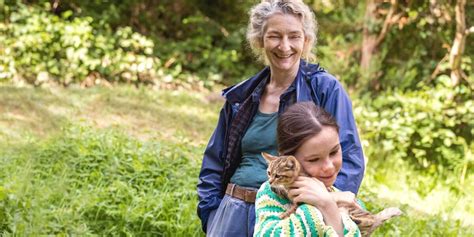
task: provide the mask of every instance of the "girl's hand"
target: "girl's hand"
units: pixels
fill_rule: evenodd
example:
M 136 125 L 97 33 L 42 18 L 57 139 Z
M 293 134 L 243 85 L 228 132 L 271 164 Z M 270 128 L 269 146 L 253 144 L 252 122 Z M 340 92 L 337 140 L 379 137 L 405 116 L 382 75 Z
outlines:
M 334 199 L 328 191 L 324 184 L 320 181 L 318 179 L 309 177 L 299 176 L 292 185 L 288 193 L 293 202 L 300 203 L 306 203 L 319 208 L 322 208 L 326 206 L 330 203 L 335 203 Z
M 349 191 L 346 191 L 342 192 L 332 192 L 330 193 L 333 199 L 336 203 L 340 211 L 345 213 L 348 214 L 350 209 L 351 210 L 358 209 L 362 210 L 362 208 L 357 202 L 355 194 Z
M 319 209 L 323 216 L 324 223 L 327 225 L 332 226 L 338 235 L 339 236 L 343 236 L 343 226 L 341 216 L 335 201 L 323 183 L 315 178 L 299 176 L 290 188 L 288 194 L 292 199 L 294 203 L 306 203 L 315 207 Z
M 349 206 L 353 206 L 360 207 L 358 203 L 357 204 L 356 196 L 355 194 L 349 191 L 345 191 L 343 192 L 332 192 L 330 193 L 334 201 L 339 205 Z

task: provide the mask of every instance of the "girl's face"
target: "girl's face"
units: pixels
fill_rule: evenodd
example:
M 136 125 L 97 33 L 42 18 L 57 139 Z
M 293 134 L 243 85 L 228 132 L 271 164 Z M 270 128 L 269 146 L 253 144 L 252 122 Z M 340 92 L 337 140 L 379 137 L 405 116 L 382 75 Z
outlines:
M 342 162 L 342 152 L 340 146 L 338 132 L 334 127 L 324 126 L 320 133 L 312 137 L 302 144 L 302 146 L 296 151 L 295 156 L 300 163 L 304 172 L 305 172 L 310 176 L 322 181 L 327 188 L 333 185 L 341 168 Z
M 265 32 L 263 36 L 263 45 L 266 57 L 269 63 L 273 73 L 286 73 L 289 71 L 294 71 L 298 70 L 299 62 L 307 40 L 306 40 L 301 20 L 295 16 L 288 14 L 275 14 L 267 20 Z

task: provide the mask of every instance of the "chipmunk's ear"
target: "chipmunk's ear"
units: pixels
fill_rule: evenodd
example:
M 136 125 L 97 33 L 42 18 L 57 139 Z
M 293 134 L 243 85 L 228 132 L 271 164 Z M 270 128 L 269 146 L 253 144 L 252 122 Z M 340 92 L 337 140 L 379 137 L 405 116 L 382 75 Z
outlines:
M 297 157 L 291 156 L 289 156 L 289 160 L 292 161 L 292 166 L 293 164 L 292 168 L 294 168 L 294 170 L 298 173 L 300 173 L 301 169 L 301 166 L 299 162 L 296 158 Z
M 287 167 L 291 169 L 293 169 L 294 168 L 296 164 L 295 165 L 296 161 L 292 159 L 290 159 L 289 158 Z
M 274 160 L 278 158 L 278 157 L 271 155 L 265 152 L 262 152 L 261 154 L 267 162 L 268 163 L 269 163 Z

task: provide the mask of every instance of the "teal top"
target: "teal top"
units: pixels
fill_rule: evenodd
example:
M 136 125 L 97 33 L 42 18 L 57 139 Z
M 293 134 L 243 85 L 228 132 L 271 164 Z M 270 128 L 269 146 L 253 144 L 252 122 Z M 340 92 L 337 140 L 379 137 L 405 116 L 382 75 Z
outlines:
M 261 185 L 264 182 L 268 179 L 266 170 L 268 166 L 264 158 L 262 157 L 261 152 L 266 152 L 273 155 L 277 155 L 277 148 L 276 133 L 278 118 L 278 112 L 268 114 L 257 111 L 242 140 L 241 145 L 242 161 L 229 182 L 245 187 L 249 187 L 258 189 Z

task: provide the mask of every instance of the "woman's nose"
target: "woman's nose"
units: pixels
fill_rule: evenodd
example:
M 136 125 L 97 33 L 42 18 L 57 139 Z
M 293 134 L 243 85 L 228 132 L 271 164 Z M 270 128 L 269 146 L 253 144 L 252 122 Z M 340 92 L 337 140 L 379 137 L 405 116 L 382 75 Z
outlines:
M 290 49 L 288 37 L 283 37 L 279 44 L 278 49 L 282 51 L 288 51 Z

